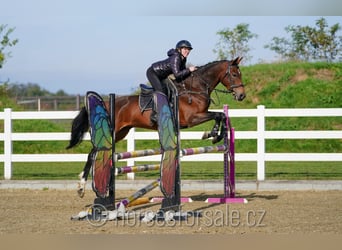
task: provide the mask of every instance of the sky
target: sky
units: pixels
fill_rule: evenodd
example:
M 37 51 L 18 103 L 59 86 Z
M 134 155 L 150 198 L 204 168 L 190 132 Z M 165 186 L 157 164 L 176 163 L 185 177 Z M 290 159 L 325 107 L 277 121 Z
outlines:
M 9 37 L 20 39 L 16 46 L 10 48 L 11 56 L 0 70 L 0 82 L 9 81 L 13 83 L 34 83 L 53 93 L 62 90 L 69 94 L 84 94 L 90 90 L 103 94 L 115 93 L 120 95 L 132 93 L 141 83 L 146 83 L 146 69 L 154 62 L 166 58 L 166 52 L 180 40 L 185 39 L 191 42 L 194 48 L 188 58 L 188 63 L 200 66 L 217 59 L 217 55 L 213 52 L 219 39 L 217 32 L 225 28 L 233 29 L 238 24 L 247 23 L 251 32 L 257 34 L 259 38 L 250 40 L 252 61 L 249 63 L 256 63 L 260 61 L 271 62 L 277 60 L 277 55 L 264 47 L 274 36 L 283 37 L 288 36 L 284 29 L 288 25 L 315 26 L 315 21 L 321 17 L 325 18 L 330 26 L 337 23 L 342 24 L 342 1 L 338 0 L 319 1 L 315 0 L 290 0 L 286 1 L 264 0 L 255 1 L 249 0 L 236 1 L 230 4 L 225 0 L 197 1 L 162 1 L 146 0 L 121 2 L 105 0 L 96 1 L 80 0 L 61 0 L 57 1 L 29 0 L 24 1 L 16 0 L 0 0 L 1 11 L 0 24 L 5 24 L 16 29 Z

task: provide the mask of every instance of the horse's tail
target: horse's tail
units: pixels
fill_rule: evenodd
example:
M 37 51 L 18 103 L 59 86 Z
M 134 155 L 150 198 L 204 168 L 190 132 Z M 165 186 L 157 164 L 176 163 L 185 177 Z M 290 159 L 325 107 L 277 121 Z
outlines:
M 77 145 L 82 142 L 83 137 L 84 133 L 88 131 L 89 128 L 88 113 L 85 107 L 82 107 L 82 108 L 79 113 L 75 118 L 72 123 L 71 136 L 71 138 L 69 144 L 66 148 L 67 149 L 69 149 Z

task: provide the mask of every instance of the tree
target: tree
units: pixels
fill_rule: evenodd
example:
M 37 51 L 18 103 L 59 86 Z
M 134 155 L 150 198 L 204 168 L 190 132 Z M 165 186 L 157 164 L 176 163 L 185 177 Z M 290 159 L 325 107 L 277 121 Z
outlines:
M 271 43 L 264 46 L 264 47 L 274 51 L 286 60 L 320 61 L 325 61 L 329 62 L 337 60 L 342 54 L 342 36 L 338 36 L 337 33 L 342 28 L 338 23 L 330 27 L 328 26 L 327 21 L 323 18 L 321 18 L 316 21 L 316 27 L 304 26 L 286 26 L 285 31 L 290 34 L 290 39 L 285 38 L 273 37 Z
M 13 39 L 12 41 L 9 37 L 10 35 L 14 30 L 14 28 L 8 28 L 7 25 L 0 25 L 0 67 L 1 69 L 7 58 L 11 57 L 11 53 L 9 52 L 5 52 L 5 50 L 7 47 L 11 47 L 16 45 L 18 41 L 18 39 Z
M 25 84 L 9 84 L 8 87 L 8 96 L 16 98 L 21 97 L 27 97 L 46 96 L 51 96 L 52 94 L 46 90 L 41 88 L 38 84 L 34 83 L 29 83 Z
M 68 96 L 68 94 L 63 90 L 61 89 L 59 90 L 53 95 L 58 96 Z
M 258 35 L 253 33 L 249 30 L 249 24 L 240 23 L 242 24 L 238 24 L 232 31 L 228 28 L 218 31 L 217 33 L 220 37 L 220 39 L 216 46 L 217 47 L 213 51 L 218 54 L 218 59 L 220 60 L 229 58 L 232 59 L 238 56 L 244 57 L 246 63 L 252 58 L 249 54 L 251 49 L 248 44 L 251 39 L 259 37 Z

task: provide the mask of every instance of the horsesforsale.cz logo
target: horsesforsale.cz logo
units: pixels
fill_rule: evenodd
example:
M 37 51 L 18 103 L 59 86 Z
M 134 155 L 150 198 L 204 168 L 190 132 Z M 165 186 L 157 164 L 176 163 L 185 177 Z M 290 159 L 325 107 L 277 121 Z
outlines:
M 86 219 L 88 222 L 90 224 L 95 227 L 100 227 L 105 225 L 109 219 L 108 216 L 107 217 L 109 211 L 107 211 L 106 207 L 101 204 L 94 204 L 89 207 L 87 212 Z
M 109 221 L 111 221 L 115 220 L 119 218 L 122 219 L 126 219 L 130 217 L 131 217 L 132 213 L 129 213 L 125 212 L 125 208 L 123 204 L 120 203 L 119 207 L 115 210 L 107 210 L 107 209 L 104 205 L 100 204 L 94 204 L 89 207 L 87 211 L 83 211 L 83 215 L 90 225 L 97 227 L 100 227 L 104 225 Z
M 157 212 L 157 213 L 150 210 L 141 210 L 127 211 L 118 208 L 117 210 L 107 210 L 102 204 L 94 204 L 86 211 L 80 212 L 79 215 L 86 219 L 88 223 L 95 227 L 100 227 L 105 225 L 109 221 L 113 221 L 113 226 L 147 226 L 170 227 L 179 225 L 192 227 L 196 226 L 207 227 L 265 227 L 266 210 L 261 209 L 242 211 L 230 208 L 228 204 L 226 204 L 225 209 L 206 209 L 202 211 L 181 211 L 176 212 L 174 211 L 169 211 L 165 212 L 161 215 L 161 211 Z M 197 213 L 197 217 L 193 215 Z

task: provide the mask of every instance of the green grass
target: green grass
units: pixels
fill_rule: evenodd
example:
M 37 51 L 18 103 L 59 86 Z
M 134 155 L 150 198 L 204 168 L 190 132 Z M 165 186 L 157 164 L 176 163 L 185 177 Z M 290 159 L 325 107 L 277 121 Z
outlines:
M 255 108 L 261 104 L 269 108 L 330 108 L 341 107 L 342 99 L 342 63 L 280 63 L 278 64 L 261 64 L 250 66 L 241 66 L 247 97 L 243 102 L 237 102 L 233 100 L 232 96 L 220 93 L 212 94 L 213 101 L 210 108 L 221 110 L 223 103 L 228 103 L 230 109 L 242 109 Z M 342 179 L 342 162 L 266 162 L 266 179 Z M 84 163 L 13 163 L 13 179 L 76 179 L 83 168 Z M 342 153 L 342 140 L 266 140 L 266 152 L 271 153 L 285 152 L 298 153 L 312 152 L 321 153 Z M 319 118 L 315 117 L 295 117 L 291 118 L 266 118 L 266 130 L 342 130 L 342 117 Z M 54 142 L 14 142 L 13 149 L 14 154 L 87 153 L 91 150 L 91 143 L 87 141 L 68 151 L 65 148 L 69 142 L 58 141 Z M 14 120 L 13 125 L 14 132 L 69 132 L 71 127 L 71 121 L 23 120 Z M 222 163 L 184 162 L 182 166 L 182 179 L 222 179 Z M 256 180 L 256 162 L 236 162 L 237 180 L 251 179 Z M 232 118 L 231 121 L 236 131 L 256 131 L 256 118 Z M 257 145 L 256 140 L 236 140 L 236 153 L 255 153 Z M 197 147 L 211 145 L 211 141 L 191 140 L 182 140 L 182 148 Z M 11 106 L 13 110 L 21 110 L 0 91 L 0 110 Z M 159 141 L 136 141 L 136 149 L 159 148 Z M 209 131 L 212 127 L 214 122 L 208 122 L 184 131 Z M 157 178 L 158 173 L 138 173 L 136 178 Z M 126 141 L 121 141 L 115 146 L 118 152 L 126 151 Z M 3 178 L 3 163 L 0 163 L 0 179 Z M 3 132 L 3 122 L 0 120 L 0 132 Z M 0 153 L 3 154 L 3 143 L 0 143 Z
M 62 180 L 67 179 L 74 180 L 78 179 L 78 174 L 83 170 L 84 163 L 53 163 L 48 162 L 44 163 L 13 163 L 12 179 L 19 180 Z M 0 171 L 1 176 L 3 176 L 3 167 Z
M 266 162 L 266 180 L 342 180 L 342 170 L 340 162 Z M 13 168 L 13 179 L 16 180 L 78 180 L 78 174 L 83 170 L 84 163 L 14 163 Z M 183 162 L 181 165 L 181 175 L 183 180 L 222 180 L 223 176 L 223 164 L 219 162 Z M 256 163 L 250 162 L 236 162 L 236 180 L 256 180 Z M 135 175 L 135 179 L 156 179 L 160 176 L 158 171 L 152 171 L 150 172 L 140 172 Z M 0 167 L 0 176 L 3 176 L 3 163 Z M 126 175 L 117 176 L 118 179 L 126 179 Z M 141 162 L 139 164 L 145 164 Z M 122 162 L 120 165 L 124 165 Z

